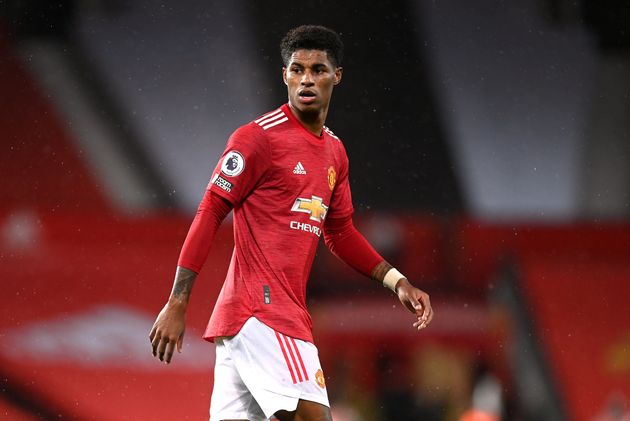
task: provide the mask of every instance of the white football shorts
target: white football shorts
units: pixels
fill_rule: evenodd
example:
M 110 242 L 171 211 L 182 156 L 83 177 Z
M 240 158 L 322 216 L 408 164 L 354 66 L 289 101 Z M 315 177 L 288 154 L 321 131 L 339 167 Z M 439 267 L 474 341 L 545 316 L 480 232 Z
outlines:
M 216 361 L 214 375 L 214 386 L 210 407 L 210 421 L 216 421 L 234 419 L 246 419 L 252 421 L 266 420 L 279 410 L 294 411 L 300 399 L 316 402 L 329 407 L 329 401 L 317 349 L 314 344 L 289 337 L 277 332 L 253 317 L 248 319 L 237 335 L 227 338 L 216 338 Z

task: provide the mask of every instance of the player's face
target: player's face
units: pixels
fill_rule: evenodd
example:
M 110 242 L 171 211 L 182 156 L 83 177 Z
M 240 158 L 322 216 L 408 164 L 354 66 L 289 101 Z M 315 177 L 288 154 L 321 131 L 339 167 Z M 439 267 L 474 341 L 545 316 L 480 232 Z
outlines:
M 333 66 L 325 51 L 317 50 L 308 50 L 302 49 L 294 52 L 291 57 L 287 66 L 283 68 L 283 78 L 288 90 L 289 101 L 292 107 L 303 113 L 310 113 L 327 111 L 333 89 L 341 80 L 342 68 Z

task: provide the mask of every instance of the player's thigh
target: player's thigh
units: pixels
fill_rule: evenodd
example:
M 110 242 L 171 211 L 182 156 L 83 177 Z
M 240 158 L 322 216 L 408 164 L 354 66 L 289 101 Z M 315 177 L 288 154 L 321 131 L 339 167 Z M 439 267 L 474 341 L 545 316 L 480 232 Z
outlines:
M 291 412 L 285 411 L 280 411 L 274 415 L 281 421 L 332 421 L 332 419 L 329 407 L 328 407 L 319 403 L 300 399 L 298 403 L 297 409 Z

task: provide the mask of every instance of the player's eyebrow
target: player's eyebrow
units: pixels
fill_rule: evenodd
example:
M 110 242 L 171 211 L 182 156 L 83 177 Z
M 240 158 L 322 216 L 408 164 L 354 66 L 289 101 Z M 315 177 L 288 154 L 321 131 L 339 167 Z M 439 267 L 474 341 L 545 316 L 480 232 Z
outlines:
M 311 67 L 316 68 L 325 68 L 327 69 L 331 67 L 326 63 L 316 63 Z
M 312 64 L 308 67 L 315 69 L 324 68 L 329 68 L 330 66 L 323 62 L 317 62 Z M 304 64 L 297 62 L 292 62 L 289 67 L 296 67 L 302 69 L 306 67 Z

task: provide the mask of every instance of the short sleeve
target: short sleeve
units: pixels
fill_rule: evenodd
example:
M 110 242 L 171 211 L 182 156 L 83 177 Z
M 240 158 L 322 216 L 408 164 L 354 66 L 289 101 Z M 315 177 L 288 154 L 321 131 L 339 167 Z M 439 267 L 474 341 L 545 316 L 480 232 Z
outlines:
M 354 210 L 353 208 L 351 192 L 349 180 L 349 162 L 344 148 L 340 144 L 341 148 L 341 164 L 339 170 L 338 178 L 336 181 L 327 218 L 345 218 L 351 216 Z
M 250 124 L 239 128 L 230 136 L 225 149 L 213 172 L 208 188 L 212 191 L 223 197 L 235 206 L 241 203 L 264 177 L 270 165 L 270 157 L 268 141 L 258 127 Z

